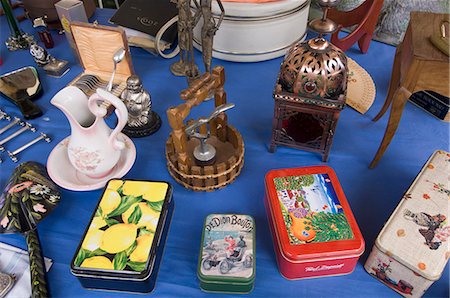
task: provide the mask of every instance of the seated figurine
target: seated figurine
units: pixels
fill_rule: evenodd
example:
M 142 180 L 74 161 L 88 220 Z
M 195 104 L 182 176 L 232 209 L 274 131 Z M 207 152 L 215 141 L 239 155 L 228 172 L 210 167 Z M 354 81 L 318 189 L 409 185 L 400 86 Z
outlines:
M 128 111 L 128 122 L 123 131 L 126 134 L 131 137 L 141 137 L 149 135 L 157 131 L 161 124 L 161 120 L 158 114 L 151 110 L 152 104 L 150 95 L 147 91 L 143 89 L 142 83 L 140 79 L 137 75 L 132 75 L 127 80 L 127 86 L 120 96 L 121 100 L 125 103 Z

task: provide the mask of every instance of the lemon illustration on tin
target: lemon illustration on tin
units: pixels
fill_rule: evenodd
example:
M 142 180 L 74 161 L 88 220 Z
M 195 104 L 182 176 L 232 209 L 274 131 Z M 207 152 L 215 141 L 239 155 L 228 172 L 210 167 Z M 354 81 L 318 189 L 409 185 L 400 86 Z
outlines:
M 115 190 L 119 189 L 122 186 L 123 182 L 122 180 L 112 180 L 108 183 L 107 188 Z
M 137 241 L 137 245 L 135 249 L 131 254 L 130 257 L 130 261 L 135 262 L 145 262 L 147 259 L 149 255 L 154 236 L 154 234 L 145 234 L 143 235 L 138 237 L 136 241 Z
M 156 182 L 129 181 L 126 181 L 123 186 L 123 192 L 125 195 L 142 196 L 146 200 L 150 202 L 158 202 L 163 201 L 165 197 L 167 192 L 168 185 L 166 183 Z
M 82 244 L 82 248 L 83 248 L 90 251 L 94 251 L 100 247 L 100 245 L 104 231 L 103 231 L 96 229 L 89 229 L 86 235 Z
M 114 254 L 122 251 L 126 249 L 133 244 L 136 238 L 137 232 L 137 226 L 133 224 L 115 224 L 106 230 L 103 235 L 101 240 L 100 247 L 103 250 L 111 254 Z
M 89 229 L 99 229 L 107 225 L 106 220 L 99 216 L 96 216 L 92 221 Z
M 119 206 L 121 202 L 121 197 L 117 191 L 113 189 L 109 188 L 105 190 L 103 197 L 99 205 L 104 215 L 108 214 Z
M 129 219 L 131 214 L 132 214 L 136 207 L 138 205 L 142 213 L 142 215 L 137 224 L 138 227 L 146 227 L 148 230 L 155 231 L 156 229 L 160 213 L 154 210 L 148 206 L 146 202 L 142 202 L 140 203 L 136 203 L 131 206 L 127 211 L 122 214 L 122 219 L 125 223 L 129 223 Z
M 95 257 L 86 258 L 82 263 L 80 267 L 94 268 L 103 269 L 108 269 L 113 270 L 114 268 L 112 262 L 107 258 L 103 256 L 93 256 Z

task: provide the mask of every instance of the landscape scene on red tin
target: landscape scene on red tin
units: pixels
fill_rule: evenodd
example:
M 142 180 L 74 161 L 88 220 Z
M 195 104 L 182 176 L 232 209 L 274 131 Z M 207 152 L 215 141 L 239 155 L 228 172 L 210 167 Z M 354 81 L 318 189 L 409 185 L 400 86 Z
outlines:
M 280 177 L 274 178 L 274 182 L 280 204 L 281 210 L 291 244 L 295 245 L 313 242 L 325 242 L 339 240 L 353 239 L 353 233 L 338 199 L 328 174 L 315 174 L 311 175 Z

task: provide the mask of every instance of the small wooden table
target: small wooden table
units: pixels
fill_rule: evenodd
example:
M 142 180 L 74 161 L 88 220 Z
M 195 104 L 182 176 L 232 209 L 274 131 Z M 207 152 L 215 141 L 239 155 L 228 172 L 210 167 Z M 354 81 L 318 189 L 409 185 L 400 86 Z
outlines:
M 429 90 L 437 92 L 445 96 L 450 97 L 449 69 L 450 58 L 433 46 L 429 38 L 439 30 L 441 22 L 445 20 L 449 21 L 449 14 L 440 14 L 421 12 L 412 12 L 409 24 L 403 41 L 397 48 L 394 61 L 389 89 L 384 105 L 373 121 L 379 120 L 387 110 L 392 103 L 392 106 L 386 131 L 380 146 L 376 154 L 369 167 L 374 168 L 386 150 L 392 139 L 397 129 L 406 102 L 412 93 L 420 91 Z

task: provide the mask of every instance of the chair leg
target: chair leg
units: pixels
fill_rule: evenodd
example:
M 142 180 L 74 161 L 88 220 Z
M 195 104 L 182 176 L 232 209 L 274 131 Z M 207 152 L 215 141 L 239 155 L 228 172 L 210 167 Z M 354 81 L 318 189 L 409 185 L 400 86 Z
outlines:
M 401 45 L 398 46 L 394 59 L 394 61 L 388 93 L 383 106 L 379 113 L 374 117 L 372 121 L 378 121 L 385 113 L 391 104 L 395 93 L 398 88 L 399 88 L 400 82 L 400 61 L 401 51 L 400 49 Z
M 120 6 L 120 3 L 119 5 L 118 0 L 114 0 L 116 8 L 117 10 Z
M 377 164 L 389 145 L 398 127 L 403 111 L 404 107 L 409 96 L 409 92 L 402 87 L 401 87 L 396 90 L 394 97 L 393 104 L 392 106 L 389 119 L 385 133 L 383 139 L 377 152 L 374 158 L 370 164 L 369 168 L 374 168 Z
M 370 34 L 366 33 L 358 40 L 358 45 L 362 53 L 366 54 L 368 50 L 370 45 L 372 36 Z

